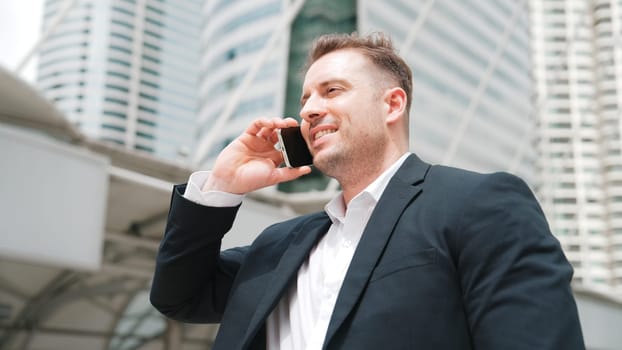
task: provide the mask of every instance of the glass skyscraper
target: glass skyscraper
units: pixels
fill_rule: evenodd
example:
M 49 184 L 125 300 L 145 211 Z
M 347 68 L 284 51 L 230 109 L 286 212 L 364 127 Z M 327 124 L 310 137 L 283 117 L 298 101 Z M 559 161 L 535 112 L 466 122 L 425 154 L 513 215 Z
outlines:
M 311 41 L 319 34 L 335 32 L 361 32 L 383 31 L 390 34 L 414 71 L 413 105 L 411 116 L 412 150 L 429 162 L 451 164 L 482 171 L 511 170 L 533 184 L 535 172 L 535 153 L 532 140 L 535 124 L 531 97 L 532 87 L 529 42 L 528 10 L 524 3 L 506 0 L 457 2 L 448 0 L 428 1 L 342 1 L 306 0 L 291 25 L 282 26 L 280 21 L 301 1 L 269 0 L 255 1 L 236 0 L 206 1 L 206 25 L 203 30 L 201 109 L 198 152 L 194 158 L 196 163 L 208 167 L 214 156 L 255 117 L 298 116 L 302 65 Z M 259 60 L 260 68 L 240 95 L 234 95 L 246 75 Z M 322 190 L 328 182 L 319 180 L 303 187 Z M 271 35 L 278 35 L 279 39 L 266 46 Z M 230 107 L 223 118 L 223 111 L 229 102 Z M 288 184 L 285 189 L 289 191 L 297 185 Z M 227 123 L 216 124 L 219 119 L 226 119 Z
M 259 116 L 272 117 L 282 116 L 286 82 L 287 55 L 289 32 L 278 30 L 280 20 L 288 3 L 282 0 L 237 1 L 218 0 L 205 2 L 204 12 L 205 22 L 201 37 L 202 49 L 201 65 L 200 106 L 197 128 L 198 144 L 194 154 L 194 165 L 207 165 L 222 148 L 246 128 L 248 121 Z M 250 83 L 245 89 L 244 80 Z
M 539 126 L 538 148 L 539 160 L 538 166 L 539 180 L 537 191 L 553 231 L 559 239 L 575 270 L 575 283 L 597 290 L 622 294 L 622 123 L 620 112 L 622 101 L 622 51 L 620 34 L 622 30 L 622 2 L 609 0 L 589 1 L 565 1 L 539 0 L 530 2 L 532 21 L 532 48 L 537 94 Z
M 187 162 L 189 153 L 194 147 L 194 128 L 197 112 L 199 41 L 202 0 L 181 0 L 173 2 L 160 0 L 78 0 L 40 49 L 37 84 L 45 96 L 54 102 L 63 113 L 89 136 L 166 159 Z M 46 0 L 44 9 L 43 32 L 47 31 L 60 13 L 63 0 Z
M 411 150 L 430 162 L 449 164 L 480 171 L 508 170 L 525 178 L 529 183 L 533 183 L 535 155 L 532 140 L 534 124 L 531 96 L 531 67 L 529 53 L 529 21 L 527 7 L 520 1 L 495 0 L 489 1 L 458 1 L 446 0 L 409 2 L 396 0 L 379 2 L 370 0 L 359 0 L 359 27 L 362 32 L 383 31 L 391 34 L 397 46 L 413 70 L 413 102 L 411 114 Z

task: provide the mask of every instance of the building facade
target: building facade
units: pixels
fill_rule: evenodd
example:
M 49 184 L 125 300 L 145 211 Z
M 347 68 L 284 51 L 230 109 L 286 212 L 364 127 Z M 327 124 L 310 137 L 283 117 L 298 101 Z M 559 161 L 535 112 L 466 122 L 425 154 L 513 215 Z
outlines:
M 196 120 L 199 52 L 198 41 L 200 31 L 202 2 L 198 0 L 185 0 L 170 2 L 159 0 L 77 0 L 57 26 L 53 26 L 66 2 L 58 0 L 46 0 L 44 9 L 43 32 L 51 30 L 51 34 L 41 47 L 38 68 L 37 85 L 45 96 L 56 104 L 68 118 L 90 136 L 166 159 L 187 162 L 188 155 L 194 144 L 194 124 Z
M 537 190 L 553 231 L 558 237 L 575 269 L 575 283 L 594 289 L 622 294 L 622 167 L 621 142 L 622 122 L 619 111 L 622 100 L 622 55 L 620 36 L 622 28 L 622 4 L 618 1 L 598 0 L 594 1 L 530 1 L 532 23 L 532 48 L 537 94 L 539 127 L 538 148 L 539 158 L 538 169 L 540 181 Z
M 201 35 L 201 80 L 199 94 L 200 103 L 197 126 L 198 144 L 193 157 L 195 165 L 208 165 L 225 145 L 235 138 L 247 125 L 249 121 L 260 116 L 273 117 L 282 116 L 286 82 L 286 74 L 289 33 L 281 28 L 280 23 L 290 1 L 279 0 L 237 1 L 217 0 L 205 2 L 203 13 L 205 20 Z
M 199 140 L 204 146 L 194 158 L 198 164 L 209 165 L 214 156 L 254 118 L 260 116 L 298 116 L 302 64 L 313 37 L 324 33 L 357 31 L 363 33 L 382 31 L 390 34 L 414 71 L 413 109 L 411 115 L 412 150 L 430 162 L 451 164 L 481 171 L 510 170 L 533 182 L 535 155 L 532 139 L 535 124 L 531 98 L 528 9 L 524 4 L 503 0 L 483 4 L 477 1 L 459 2 L 445 0 L 408 2 L 393 0 L 380 2 L 367 0 L 334 2 L 320 0 L 294 1 L 266 0 L 255 2 L 239 0 L 207 2 L 207 25 L 203 30 L 202 41 L 207 45 L 203 51 L 203 71 Z M 261 70 L 249 84 L 242 97 L 231 95 L 239 86 L 234 83 L 261 55 L 264 49 L 272 53 L 263 61 Z M 266 48 L 267 38 L 280 28 L 278 23 L 295 4 L 303 3 L 295 19 L 284 29 L 278 44 Z M 224 129 L 222 124 L 215 123 L 228 102 L 237 103 L 235 113 L 231 107 L 225 117 L 230 121 Z M 320 181 L 320 185 L 302 186 L 319 190 L 328 183 Z M 249 108 L 251 101 L 264 101 Z M 246 19 L 252 12 L 254 21 Z M 253 44 L 253 49 L 240 50 Z
M 501 0 L 487 1 L 450 1 L 446 0 L 410 2 L 398 1 L 379 2 L 367 0 L 359 0 L 359 26 L 363 32 L 380 30 L 391 34 L 400 51 L 413 70 L 413 105 L 411 113 L 411 149 L 428 161 L 453 165 L 480 171 L 508 170 L 521 176 L 531 183 L 534 179 L 533 163 L 535 159 L 532 138 L 534 122 L 530 93 L 531 89 L 529 47 L 529 25 L 527 8 L 521 2 Z

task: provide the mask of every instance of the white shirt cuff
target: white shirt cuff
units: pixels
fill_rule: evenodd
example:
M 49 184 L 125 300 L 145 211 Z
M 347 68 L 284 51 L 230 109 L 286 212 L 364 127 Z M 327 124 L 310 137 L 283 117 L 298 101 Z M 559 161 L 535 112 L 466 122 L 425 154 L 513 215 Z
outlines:
M 200 205 L 216 207 L 233 207 L 238 205 L 241 203 L 245 196 L 221 191 L 202 191 L 201 188 L 209 177 L 211 173 L 210 171 L 198 171 L 191 174 L 188 181 L 185 192 L 183 196 L 187 199 Z

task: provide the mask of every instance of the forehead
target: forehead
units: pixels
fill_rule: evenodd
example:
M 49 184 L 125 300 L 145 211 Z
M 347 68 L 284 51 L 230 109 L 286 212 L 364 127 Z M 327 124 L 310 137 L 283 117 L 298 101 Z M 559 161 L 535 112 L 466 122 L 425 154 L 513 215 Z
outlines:
M 371 61 L 359 51 L 352 49 L 342 49 L 325 54 L 313 63 L 306 72 L 303 88 L 308 88 L 314 85 L 323 83 L 333 80 L 358 80 L 370 75 L 371 72 L 376 70 Z

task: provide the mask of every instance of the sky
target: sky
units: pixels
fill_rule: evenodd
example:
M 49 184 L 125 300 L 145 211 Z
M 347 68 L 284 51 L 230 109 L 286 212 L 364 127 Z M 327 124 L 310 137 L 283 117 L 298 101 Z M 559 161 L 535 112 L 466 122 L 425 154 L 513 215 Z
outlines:
M 40 36 L 40 27 L 42 12 L 43 0 L 0 0 L 0 65 L 4 68 L 10 71 L 14 71 L 27 54 L 36 43 Z M 19 76 L 30 82 L 34 82 L 36 71 L 36 57 L 33 57 L 25 68 L 21 72 Z

